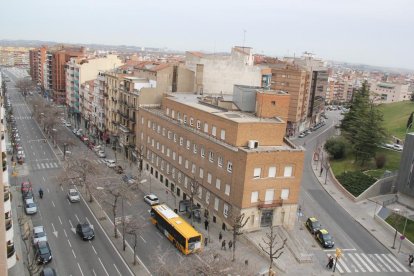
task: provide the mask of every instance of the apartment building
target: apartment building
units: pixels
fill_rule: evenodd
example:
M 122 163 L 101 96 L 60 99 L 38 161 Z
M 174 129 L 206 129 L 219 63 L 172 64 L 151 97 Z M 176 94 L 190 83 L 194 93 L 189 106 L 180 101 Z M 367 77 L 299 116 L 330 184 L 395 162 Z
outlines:
M 243 47 L 238 46 L 233 47 L 230 55 L 216 54 L 206 54 L 198 52 L 186 52 L 185 66 L 190 70 L 194 72 L 195 84 L 195 92 L 200 93 L 212 94 L 219 93 L 231 95 L 233 91 L 233 85 L 237 84 L 253 86 L 260 86 L 261 82 L 261 67 L 254 65 L 253 50 L 249 47 Z
M 253 230 L 273 225 L 282 225 L 289 229 L 293 227 L 295 220 L 303 166 L 304 150 L 284 138 L 287 122 L 280 118 L 287 118 L 290 95 L 282 91 L 262 90 L 252 86 L 249 93 L 245 93 L 248 87 L 239 87 L 233 92 L 237 102 L 244 102 L 242 111 L 230 96 L 215 95 L 211 96 L 199 96 L 192 93 L 173 93 L 166 95 L 158 105 L 140 103 L 137 115 L 136 140 L 137 148 L 142 150 L 144 162 L 144 169 L 165 185 L 165 189 L 171 193 L 176 200 L 177 208 L 181 200 L 188 200 L 192 193 L 195 197 L 195 203 L 209 215 L 209 220 L 228 228 L 231 213 L 237 214 L 244 213 L 249 220 L 245 230 Z
M 68 114 L 75 119 L 75 126 L 88 129 L 89 117 L 82 116 L 82 106 L 81 104 L 84 100 L 84 95 L 80 96 L 80 86 L 84 83 L 96 79 L 100 71 L 110 70 L 122 65 L 122 61 L 115 55 L 108 55 L 100 57 L 101 56 L 86 58 L 81 57 L 79 58 L 71 58 L 66 65 L 66 102 L 68 109 Z
M 0 65 L 7 66 L 18 67 L 22 67 L 27 68 L 29 65 L 29 51 L 33 48 L 19 47 L 0 47 Z
M 105 76 L 104 72 L 98 72 L 97 78 L 94 81 L 94 85 L 92 105 L 91 112 L 91 126 L 92 134 L 96 137 L 100 137 L 98 138 L 104 141 L 103 136 L 105 132 L 105 123 L 104 102 L 105 80 Z
M 42 47 L 34 49 L 29 51 L 30 59 L 30 77 L 31 75 L 33 81 L 35 81 L 37 85 L 44 87 L 44 72 L 43 70 L 45 66 L 46 60 L 47 46 L 42 46 Z
M 0 124 L 1 138 L 0 149 L 2 153 L 2 172 L 0 176 L 0 197 L 4 200 L 0 200 L 0 213 L 5 215 L 0 215 L 0 225 L 4 225 L 6 227 L 0 227 L 0 275 L 8 275 L 8 270 L 15 265 L 17 260 L 14 245 L 14 233 L 12 217 L 11 194 L 11 189 L 9 181 L 7 153 L 6 148 L 5 136 L 6 122 L 4 104 L 4 94 L 0 85 L 0 101 L 1 105 L 0 110 Z M 0 84 L 2 80 L 1 73 L 0 75 Z
M 92 114 L 92 104 L 94 100 L 95 80 L 90 80 L 85 82 L 80 85 L 79 96 L 79 112 L 80 112 L 85 123 L 84 124 L 85 128 L 92 132 L 93 128 L 91 122 L 93 121 Z

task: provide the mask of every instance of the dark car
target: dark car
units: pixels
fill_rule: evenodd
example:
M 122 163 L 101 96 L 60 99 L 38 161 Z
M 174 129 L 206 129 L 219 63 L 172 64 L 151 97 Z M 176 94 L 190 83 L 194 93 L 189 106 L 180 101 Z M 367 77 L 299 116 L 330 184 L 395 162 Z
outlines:
M 316 240 L 325 248 L 330 248 L 334 247 L 334 243 L 332 237 L 326 229 L 321 229 L 316 231 L 315 236 Z
M 40 276 L 57 276 L 57 274 L 54 268 L 46 267 L 48 268 L 44 268 L 40 274 Z
M 42 241 L 35 244 L 35 249 L 37 261 L 40 265 L 41 263 L 45 264 L 51 261 L 52 259 L 52 255 L 50 247 L 47 241 Z
M 81 223 L 77 224 L 76 231 L 79 236 L 84 240 L 90 240 L 94 239 L 95 235 L 94 234 L 93 226 L 88 223 L 84 223 L 80 224 Z
M 315 234 L 317 230 L 319 230 L 321 229 L 321 225 L 319 221 L 314 217 L 309 217 L 305 223 L 306 226 L 312 234 Z
M 33 201 L 34 197 L 32 190 L 30 190 L 24 193 L 22 193 L 23 202 L 24 201 L 28 199 L 32 199 Z

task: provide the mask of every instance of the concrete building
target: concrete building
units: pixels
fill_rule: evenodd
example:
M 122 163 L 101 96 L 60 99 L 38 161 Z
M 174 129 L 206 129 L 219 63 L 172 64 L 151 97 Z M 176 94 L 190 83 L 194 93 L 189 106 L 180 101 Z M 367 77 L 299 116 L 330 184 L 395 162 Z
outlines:
M 17 262 L 14 244 L 14 228 L 12 219 L 11 190 L 8 172 L 9 164 L 7 158 L 6 144 L 5 140 L 6 132 L 5 133 L 6 125 L 6 121 L 4 105 L 4 93 L 0 85 L 0 125 L 1 137 L 0 150 L 2 153 L 2 172 L 0 176 L 0 199 L 1 197 L 0 204 L 0 225 L 4 225 L 4 227 L 0 227 L 0 275 L 8 275 L 8 269 L 12 268 Z M 0 73 L 0 83 L 2 83 L 2 77 Z
M 398 102 L 408 100 L 410 100 L 409 85 L 408 83 L 391 83 L 385 82 L 369 81 L 371 97 L 375 103 L 387 103 Z
M 93 135 L 103 141 L 103 135 L 105 132 L 105 123 L 104 102 L 105 80 L 104 72 L 98 72 L 98 76 L 94 81 L 94 87 L 92 104 L 91 117 L 92 117 L 91 122 L 91 130 Z
M 273 225 L 282 225 L 289 229 L 294 226 L 302 174 L 304 149 L 296 146 L 285 138 L 286 121 L 281 118 L 287 118 L 290 95 L 281 91 L 264 90 L 246 86 L 234 87 L 234 97 L 221 95 L 199 96 L 189 93 L 172 93 L 166 96 L 157 104 L 140 104 L 137 116 L 136 140 L 137 148 L 141 150 L 145 170 L 165 185 L 166 190 L 176 199 L 176 209 L 183 200 L 188 200 L 193 194 L 195 203 L 202 209 L 204 214 L 209 214 L 210 222 L 217 223 L 228 228 L 230 213 L 244 213 L 249 220 L 245 230 L 253 230 Z
M 252 48 L 248 47 L 241 47 L 237 46 L 232 48 L 231 55 L 204 54 L 199 52 L 186 52 L 185 66 L 194 73 L 195 83 L 195 91 L 199 94 L 203 93 L 207 94 L 212 93 L 219 93 L 231 95 L 235 84 L 253 86 L 261 86 L 261 67 L 254 65 L 254 61 Z M 194 91 L 185 91 L 189 93 Z
M 44 87 L 44 70 L 46 61 L 47 47 L 48 46 L 42 46 L 42 47 L 34 49 L 29 51 L 30 59 L 30 77 L 31 75 L 33 82 L 34 80 L 38 86 Z
M 28 68 L 30 64 L 29 61 L 29 51 L 34 48 L 18 47 L 0 47 L 0 65 L 5 66 L 15 67 Z
M 89 117 L 86 118 L 81 116 L 82 110 L 81 102 L 83 102 L 83 98 L 80 99 L 80 86 L 85 82 L 96 79 L 100 71 L 110 70 L 122 65 L 121 60 L 115 55 L 108 55 L 102 57 L 80 58 L 71 58 L 66 67 L 66 102 L 69 115 L 74 117 L 76 127 L 81 127 L 85 129 L 89 129 Z
M 403 150 L 401 157 L 396 184 L 398 193 L 399 192 L 409 196 L 414 197 L 414 133 L 413 132 L 406 134 Z

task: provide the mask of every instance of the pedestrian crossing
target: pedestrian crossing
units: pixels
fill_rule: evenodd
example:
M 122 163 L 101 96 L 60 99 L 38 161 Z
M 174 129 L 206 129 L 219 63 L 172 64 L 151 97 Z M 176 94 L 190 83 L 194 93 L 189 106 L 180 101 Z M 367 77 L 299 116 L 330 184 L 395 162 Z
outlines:
M 402 264 L 400 262 L 393 254 L 376 254 L 354 253 L 343 253 L 341 257 L 338 260 L 336 266 L 336 270 L 342 274 L 347 273 L 369 273 L 392 272 L 410 272 L 410 270 Z M 328 257 L 331 256 L 335 258 L 335 254 L 327 254 Z
M 19 117 L 15 117 L 16 120 L 26 120 L 33 119 L 33 117 L 31 116 L 21 116 Z
M 33 163 L 33 168 L 37 170 L 52 169 L 58 168 L 61 166 L 57 163 L 59 162 L 48 162 L 44 161 L 42 162 L 38 162 L 34 164 Z

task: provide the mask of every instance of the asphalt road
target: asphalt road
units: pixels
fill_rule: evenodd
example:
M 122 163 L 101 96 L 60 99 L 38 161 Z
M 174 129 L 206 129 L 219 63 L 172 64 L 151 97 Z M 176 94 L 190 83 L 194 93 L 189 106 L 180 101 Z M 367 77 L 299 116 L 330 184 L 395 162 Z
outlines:
M 8 89 L 8 95 L 11 101 L 19 132 L 26 157 L 25 165 L 19 165 L 18 169 L 21 174 L 13 184 L 20 185 L 21 181 L 29 179 L 32 183 L 36 195 L 35 200 L 38 205 L 39 212 L 31 217 L 34 226 L 41 225 L 45 226 L 46 232 L 53 256 L 53 260 L 48 266 L 54 267 L 60 275 L 133 275 L 100 227 L 98 222 L 89 210 L 85 202 L 71 203 L 67 200 L 66 191 L 56 182 L 56 177 L 62 169 L 60 161 L 54 153 L 49 144 L 44 142 L 44 136 L 36 122 L 31 117 L 31 113 L 22 96 L 13 86 L 16 77 L 9 73 L 8 75 L 13 81 L 7 83 Z M 83 241 L 76 234 L 74 230 L 77 223 L 87 221 L 94 225 L 95 233 L 95 239 L 89 242 Z M 41 186 L 44 191 L 44 196 L 41 200 L 36 193 Z
M 379 242 L 364 228 L 358 223 L 325 191 L 315 176 L 312 166 L 314 166 L 312 161 L 314 150 L 336 132 L 334 125 L 339 122 L 341 116 L 338 110 L 327 112 L 328 118 L 327 124 L 318 130 L 303 138 L 299 138 L 293 142 L 303 145 L 305 141 L 306 152 L 300 199 L 300 203 L 304 214 L 302 221 L 304 222 L 307 217 L 313 216 L 317 217 L 323 227 L 327 228 L 330 233 L 333 237 L 335 242 L 335 247 L 341 248 L 344 254 L 345 259 L 350 255 L 347 262 L 348 266 L 355 265 L 348 269 L 352 271 L 358 270 L 358 273 L 353 272 L 352 275 L 361 275 L 372 272 L 363 265 L 362 271 L 359 265 L 363 264 L 361 260 L 354 261 L 355 255 L 367 257 L 369 261 L 362 258 L 375 275 L 411 275 L 411 273 L 404 272 L 402 268 L 400 273 L 391 265 L 387 272 L 379 272 L 373 269 L 373 265 L 381 271 L 387 270 L 387 267 L 379 260 L 378 255 L 383 256 L 382 254 L 389 256 L 390 252 Z M 335 254 L 334 250 L 324 250 L 316 242 L 312 235 L 308 232 L 309 238 L 305 241 L 307 245 L 313 249 L 321 265 L 325 266 L 327 262 L 327 258 L 328 254 Z M 342 272 L 347 273 L 344 268 Z

